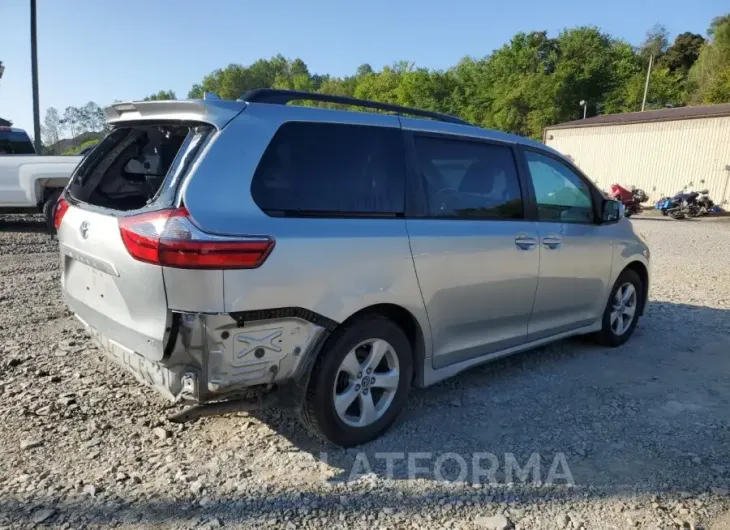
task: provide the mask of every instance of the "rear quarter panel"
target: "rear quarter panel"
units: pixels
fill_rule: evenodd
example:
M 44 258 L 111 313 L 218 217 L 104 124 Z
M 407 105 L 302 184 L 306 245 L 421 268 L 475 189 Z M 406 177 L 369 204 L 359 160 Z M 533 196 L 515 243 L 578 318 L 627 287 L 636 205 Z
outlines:
M 363 219 L 270 217 L 260 210 L 251 197 L 251 180 L 262 155 L 278 128 L 287 121 L 323 121 L 400 128 L 398 117 L 371 113 L 356 113 L 301 107 L 259 104 L 249 104 L 245 110 L 223 129 L 211 144 L 207 153 L 183 185 L 181 196 L 195 223 L 205 231 L 217 234 L 270 236 L 276 240 L 275 247 L 262 268 L 249 270 L 227 270 L 223 272 L 224 312 L 232 312 L 301 306 L 340 323 L 361 309 L 377 304 L 390 303 L 406 308 L 417 320 L 425 335 L 426 357 L 430 356 L 429 326 L 416 276 L 404 219 L 390 218 Z
M 260 269 L 224 271 L 225 312 L 287 307 L 304 307 L 338 322 L 342 322 L 361 309 L 377 304 L 388 303 L 405 307 L 418 321 L 422 330 L 429 330 L 421 294 L 416 277 L 404 219 L 272 219 L 268 229 L 276 237 L 276 246 L 264 265 Z

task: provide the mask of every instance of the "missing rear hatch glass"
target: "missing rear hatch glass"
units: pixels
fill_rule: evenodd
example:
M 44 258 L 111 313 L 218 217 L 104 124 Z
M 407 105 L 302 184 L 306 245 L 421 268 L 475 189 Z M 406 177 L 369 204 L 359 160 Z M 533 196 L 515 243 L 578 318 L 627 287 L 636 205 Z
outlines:
M 166 180 L 175 173 L 174 168 L 188 165 L 203 139 L 212 128 L 193 124 L 158 124 L 129 125 L 115 128 L 104 140 L 91 158 L 82 162 L 69 188 L 69 193 L 74 199 L 91 205 L 120 211 L 137 210 L 145 207 L 157 198 Z

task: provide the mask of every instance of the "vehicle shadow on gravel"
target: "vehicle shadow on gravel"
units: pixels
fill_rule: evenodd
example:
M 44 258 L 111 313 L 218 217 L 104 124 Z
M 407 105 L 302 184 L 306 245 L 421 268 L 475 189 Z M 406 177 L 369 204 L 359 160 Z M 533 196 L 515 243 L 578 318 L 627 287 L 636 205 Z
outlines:
M 93 498 L 80 499 L 70 502 L 36 501 L 31 504 L 24 500 L 6 498 L 0 499 L 0 513 L 15 524 L 30 523 L 32 528 L 43 524 L 58 527 L 70 520 L 78 527 L 79 519 L 83 521 L 82 528 L 97 528 L 116 527 L 145 529 L 157 524 L 164 528 L 203 528 L 207 530 L 235 525 L 245 528 L 303 528 L 304 526 L 286 526 L 282 517 L 293 518 L 306 517 L 315 510 L 330 517 L 331 523 L 343 516 L 350 520 L 349 528 L 403 528 L 414 519 L 422 521 L 418 528 L 442 528 L 420 518 L 438 507 L 437 511 L 450 511 L 453 520 L 468 519 L 478 514 L 496 513 L 513 508 L 516 501 L 520 501 L 521 513 L 532 504 L 545 508 L 546 502 L 567 503 L 585 499 L 586 490 L 581 488 L 524 491 L 520 494 L 506 488 L 501 492 L 494 488 L 465 488 L 406 494 L 390 490 L 332 491 L 328 493 L 314 492 L 294 492 L 278 495 L 265 494 L 208 498 L 204 506 L 187 499 L 158 499 L 104 502 Z M 615 497 L 621 492 L 591 490 L 592 499 Z M 384 514 L 393 517 L 386 525 L 361 526 L 366 518 L 371 525 Z M 323 528 L 314 516 L 312 528 Z M 479 525 L 478 528 L 493 528 Z
M 729 310 L 652 301 L 631 340 L 619 348 L 600 347 L 583 338 L 567 340 L 480 366 L 434 386 L 413 391 L 407 408 L 399 422 L 385 436 L 361 447 L 345 450 L 317 442 L 295 422 L 272 421 L 266 412 L 257 416 L 302 451 L 306 451 L 339 471 L 335 481 L 346 481 L 368 473 L 391 479 L 480 480 L 474 461 L 487 470 L 496 461 L 495 480 L 502 483 L 517 471 L 537 464 L 539 480 L 546 483 L 550 471 L 568 471 L 576 486 L 632 489 L 636 487 L 690 489 L 730 480 L 726 457 L 730 452 L 730 320 Z

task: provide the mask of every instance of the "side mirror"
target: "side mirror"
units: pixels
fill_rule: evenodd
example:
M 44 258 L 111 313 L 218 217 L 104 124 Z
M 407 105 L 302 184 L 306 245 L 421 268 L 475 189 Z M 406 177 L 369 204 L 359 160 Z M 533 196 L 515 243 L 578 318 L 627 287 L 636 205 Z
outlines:
M 625 214 L 625 209 L 623 204 L 619 201 L 609 199 L 605 199 L 602 205 L 601 220 L 602 224 L 608 224 L 617 223 Z

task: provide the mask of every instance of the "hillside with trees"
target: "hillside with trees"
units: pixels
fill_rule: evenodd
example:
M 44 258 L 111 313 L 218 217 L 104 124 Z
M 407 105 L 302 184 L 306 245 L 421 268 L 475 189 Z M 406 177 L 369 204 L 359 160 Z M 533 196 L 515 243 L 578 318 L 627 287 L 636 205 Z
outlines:
M 250 89 L 267 86 L 351 96 L 451 113 L 482 126 L 538 138 L 546 125 L 582 118 L 581 100 L 587 101 L 589 115 L 638 111 L 641 107 L 647 70 L 651 57 L 652 65 L 646 109 L 730 102 L 730 14 L 712 20 L 706 37 L 688 32 L 680 33 L 670 42 L 667 30 L 661 26 L 652 27 L 641 46 L 635 47 L 594 27 L 569 28 L 552 38 L 544 30 L 517 34 L 505 45 L 482 58 L 466 57 L 447 70 L 435 70 L 419 67 L 407 61 L 399 61 L 376 72 L 368 63 L 360 66 L 352 76 L 340 77 L 312 74 L 301 59 L 291 60 L 278 56 L 246 66 L 234 64 L 212 72 L 190 90 L 188 97 L 199 98 L 206 91 L 214 92 L 226 99 L 235 99 Z
M 74 154 L 82 149 L 85 142 L 98 141 L 106 131 L 107 125 L 103 109 L 97 103 L 89 102 L 81 107 L 68 106 L 61 114 L 54 106 L 47 109 L 41 128 L 42 138 L 46 154 Z
M 579 102 L 587 101 L 587 115 L 641 111 L 647 69 L 652 62 L 646 109 L 730 102 L 730 13 L 712 20 L 705 36 L 689 32 L 679 33 L 672 41 L 666 29 L 659 25 L 648 31 L 644 41 L 637 47 L 603 32 L 598 27 L 579 27 L 565 30 L 553 37 L 545 31 L 520 32 L 500 48 L 483 57 L 465 57 L 449 69 L 437 70 L 417 66 L 409 61 L 398 61 L 377 71 L 363 63 L 352 75 L 341 77 L 312 73 L 305 62 L 299 58 L 289 59 L 281 55 L 257 61 L 250 65 L 232 64 L 212 72 L 191 88 L 187 97 L 200 99 L 207 90 L 225 99 L 236 99 L 249 90 L 262 87 L 284 88 L 362 98 L 454 114 L 478 125 L 540 139 L 544 126 L 581 118 L 583 112 Z M 101 110 L 93 102 L 81 108 L 68 107 L 61 116 L 55 109 L 47 109 L 43 139 L 56 144 L 60 130 L 74 136 L 83 131 L 103 131 L 103 121 L 99 120 Z M 143 99 L 148 100 L 176 99 L 174 91 L 162 90 Z M 332 106 L 327 104 L 304 102 L 311 105 Z

